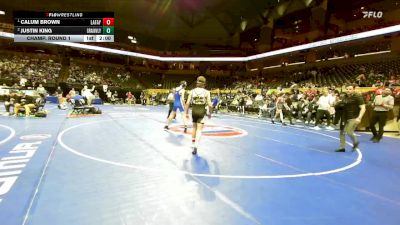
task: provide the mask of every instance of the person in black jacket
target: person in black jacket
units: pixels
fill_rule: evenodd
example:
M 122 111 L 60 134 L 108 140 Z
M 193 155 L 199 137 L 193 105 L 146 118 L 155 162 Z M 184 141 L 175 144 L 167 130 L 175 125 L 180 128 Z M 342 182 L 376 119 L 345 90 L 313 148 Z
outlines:
M 335 102 L 334 103 L 335 113 L 334 118 L 333 125 L 337 126 L 339 122 L 340 128 L 341 129 L 343 129 L 344 123 L 344 112 L 345 104 L 343 101 L 343 100 L 346 96 L 346 94 L 344 93 L 335 92 L 336 98 Z
M 365 105 L 363 97 L 359 94 L 355 92 L 355 85 L 350 84 L 346 86 L 346 95 L 343 100 L 344 104 L 344 124 L 343 129 L 340 130 L 340 147 L 335 152 L 345 152 L 345 148 L 346 142 L 345 137 L 346 133 L 352 140 L 353 146 L 353 152 L 358 148 L 359 142 L 354 132 L 361 120 L 365 112 Z

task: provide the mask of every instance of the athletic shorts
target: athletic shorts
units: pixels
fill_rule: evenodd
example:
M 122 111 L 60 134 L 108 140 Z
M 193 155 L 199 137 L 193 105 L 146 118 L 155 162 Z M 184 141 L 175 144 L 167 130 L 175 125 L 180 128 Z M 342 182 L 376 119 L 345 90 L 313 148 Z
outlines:
M 192 119 L 193 123 L 200 123 L 204 124 L 204 118 L 207 112 L 205 106 L 203 105 L 198 105 L 200 106 L 194 105 L 192 111 Z
M 182 106 L 180 105 L 176 106 L 178 105 L 174 105 L 172 111 L 176 112 L 179 108 L 180 112 L 183 112 L 184 110 Z

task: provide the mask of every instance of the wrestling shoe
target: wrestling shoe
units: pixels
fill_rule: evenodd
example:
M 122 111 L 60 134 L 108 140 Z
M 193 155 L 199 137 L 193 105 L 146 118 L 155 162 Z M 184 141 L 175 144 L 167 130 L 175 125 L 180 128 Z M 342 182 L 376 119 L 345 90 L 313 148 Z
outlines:
M 194 155 L 198 154 L 197 153 L 197 147 L 194 147 L 192 153 Z
M 353 144 L 352 152 L 353 151 L 354 151 L 358 148 L 359 144 L 359 141 Z
M 346 149 L 343 148 L 335 150 L 335 152 L 345 152 L 345 150 Z

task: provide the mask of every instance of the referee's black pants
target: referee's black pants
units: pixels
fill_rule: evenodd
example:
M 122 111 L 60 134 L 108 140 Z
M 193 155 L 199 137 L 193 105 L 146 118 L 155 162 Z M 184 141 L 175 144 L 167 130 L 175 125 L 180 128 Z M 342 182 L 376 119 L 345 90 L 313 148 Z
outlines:
M 388 112 L 386 111 L 374 111 L 370 122 L 370 128 L 373 134 L 374 138 L 377 138 L 379 141 L 382 137 L 384 132 L 384 127 L 386 123 Z M 380 124 L 379 125 L 379 132 L 377 133 L 375 126 L 376 123 Z

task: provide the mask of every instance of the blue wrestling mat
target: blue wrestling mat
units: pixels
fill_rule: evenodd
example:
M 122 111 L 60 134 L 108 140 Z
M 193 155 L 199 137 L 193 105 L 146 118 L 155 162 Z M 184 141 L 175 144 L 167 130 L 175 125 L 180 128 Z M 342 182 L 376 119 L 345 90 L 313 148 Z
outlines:
M 48 105 L 49 112 L 48 118 L 30 118 L 0 117 L 0 225 L 140 225 L 150 224 L 159 225 L 204 225 L 247 225 L 254 224 L 277 225 L 381 225 L 400 225 L 400 139 L 384 138 L 378 145 L 369 141 L 370 135 L 359 134 L 361 143 L 357 151 L 351 153 L 351 145 L 347 146 L 347 153 L 336 153 L 339 144 L 337 131 L 316 131 L 296 126 L 273 125 L 263 120 L 221 114 L 207 121 L 197 156 L 191 154 L 191 135 L 183 133 L 179 114 L 168 132 L 163 130 L 168 109 L 164 107 L 124 106 L 100 106 L 104 114 L 91 117 L 67 118 L 67 111 L 56 110 L 55 105 Z

